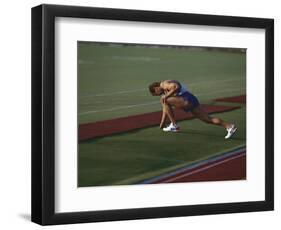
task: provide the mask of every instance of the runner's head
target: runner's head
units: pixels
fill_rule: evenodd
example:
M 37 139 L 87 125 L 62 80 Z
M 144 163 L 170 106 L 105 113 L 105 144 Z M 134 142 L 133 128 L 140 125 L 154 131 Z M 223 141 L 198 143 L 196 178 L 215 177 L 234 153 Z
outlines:
M 150 93 L 154 96 L 159 96 L 163 94 L 164 92 L 162 87 L 160 87 L 160 83 L 162 82 L 155 82 L 149 85 L 149 89 Z

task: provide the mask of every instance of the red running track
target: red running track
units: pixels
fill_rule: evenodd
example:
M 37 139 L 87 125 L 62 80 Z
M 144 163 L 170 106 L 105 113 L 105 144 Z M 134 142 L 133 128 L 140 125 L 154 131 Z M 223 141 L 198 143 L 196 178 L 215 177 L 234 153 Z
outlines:
M 189 182 L 212 181 L 236 180 L 246 179 L 246 150 L 236 155 L 207 164 L 191 170 L 187 170 L 179 173 L 167 178 L 152 182 L 154 183 L 170 183 Z
M 79 125 L 79 141 L 87 140 L 98 137 L 102 137 L 110 135 L 134 130 L 144 128 L 158 125 L 160 123 L 162 112 L 158 111 L 159 112 L 154 112 L 137 115 L 107 120 L 91 123 Z M 210 114 L 224 112 L 234 110 L 240 108 L 240 106 L 228 106 L 202 105 L 202 108 Z M 175 110 L 175 117 L 177 121 L 183 120 L 187 120 L 195 118 L 190 112 L 186 112 L 182 110 Z
M 239 95 L 241 96 L 229 97 L 216 99 L 215 101 L 225 102 L 240 103 L 244 103 L 245 105 L 246 101 L 246 95 Z

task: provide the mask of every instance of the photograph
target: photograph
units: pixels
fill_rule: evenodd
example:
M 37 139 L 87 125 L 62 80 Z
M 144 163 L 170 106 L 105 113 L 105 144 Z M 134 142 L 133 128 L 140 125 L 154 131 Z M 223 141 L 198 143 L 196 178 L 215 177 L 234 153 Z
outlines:
M 246 152 L 246 65 L 247 49 L 242 47 L 213 47 L 178 45 L 117 43 L 90 41 L 77 41 L 77 79 L 78 103 L 77 107 L 78 133 L 78 182 L 78 187 L 180 183 L 243 180 L 247 180 Z
M 185 12 L 176 12 L 119 8 L 43 4 L 32 7 L 31 34 L 31 122 L 31 183 L 31 221 L 41 225 L 66 224 L 207 215 L 269 211 L 274 210 L 274 19 L 257 15 L 242 16 Z

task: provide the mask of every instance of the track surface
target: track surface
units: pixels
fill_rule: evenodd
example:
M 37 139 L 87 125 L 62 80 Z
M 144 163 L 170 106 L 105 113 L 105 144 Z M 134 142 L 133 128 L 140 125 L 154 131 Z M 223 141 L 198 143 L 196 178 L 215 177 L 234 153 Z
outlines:
M 154 112 L 137 115 L 126 117 L 96 122 L 95 123 L 83 124 L 79 126 L 79 141 L 82 141 L 98 137 L 101 137 L 119 133 L 126 132 L 138 129 L 154 126 L 158 124 L 161 118 L 162 112 L 158 111 L 159 112 Z M 229 111 L 240 108 L 239 106 L 226 106 L 202 105 L 203 109 L 205 109 L 209 114 L 213 113 L 217 113 Z M 191 113 L 187 113 L 183 111 L 177 110 L 179 111 L 175 111 L 175 117 L 177 121 L 184 120 L 188 120 L 194 118 L 194 117 Z
M 244 103 L 245 105 L 246 101 L 246 95 L 240 95 L 242 96 L 229 97 L 216 99 L 215 101 L 226 102 L 240 103 Z
M 225 153 L 219 156 L 214 157 L 194 164 L 189 165 L 185 167 L 169 173 L 161 175 L 155 178 L 149 179 L 141 182 L 141 184 L 169 183 L 188 182 L 212 181 L 233 180 L 240 180 L 246 178 L 246 148 L 240 148 L 240 149 Z

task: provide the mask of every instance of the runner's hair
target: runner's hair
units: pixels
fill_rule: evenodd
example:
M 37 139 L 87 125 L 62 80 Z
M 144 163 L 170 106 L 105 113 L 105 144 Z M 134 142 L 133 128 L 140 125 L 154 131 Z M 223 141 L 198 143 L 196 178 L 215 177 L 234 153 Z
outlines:
M 161 82 L 153 82 L 153 83 L 149 85 L 149 90 L 151 94 L 155 94 L 155 87 L 159 87 Z

